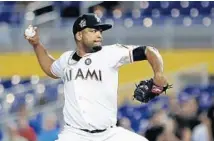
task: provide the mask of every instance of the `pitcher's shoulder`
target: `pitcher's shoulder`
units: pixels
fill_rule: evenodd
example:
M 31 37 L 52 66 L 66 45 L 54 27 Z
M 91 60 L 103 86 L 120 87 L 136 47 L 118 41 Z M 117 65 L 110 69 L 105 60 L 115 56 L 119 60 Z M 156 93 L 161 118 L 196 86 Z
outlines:
M 117 43 L 115 44 L 103 46 L 105 52 L 111 52 L 109 53 L 114 52 L 120 52 L 124 50 L 129 50 L 130 48 L 130 46 L 125 45 Z
M 60 57 L 61 59 L 61 57 L 64 58 L 65 57 L 66 58 L 70 56 L 75 52 L 73 51 L 66 51 L 62 53 Z
M 120 46 L 120 44 L 112 44 L 110 45 L 106 45 L 102 47 L 103 49 L 103 51 L 110 51 L 114 50 Z
M 104 45 L 103 48 L 111 48 L 120 46 L 120 44 L 116 43 L 117 44 Z

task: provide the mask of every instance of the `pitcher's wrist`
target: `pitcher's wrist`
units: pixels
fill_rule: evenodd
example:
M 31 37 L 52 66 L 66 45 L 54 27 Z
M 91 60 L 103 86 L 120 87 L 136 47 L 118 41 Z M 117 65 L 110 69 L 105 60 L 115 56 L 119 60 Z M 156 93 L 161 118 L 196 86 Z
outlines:
M 33 48 L 36 48 L 42 44 L 39 42 L 34 44 L 33 43 Z

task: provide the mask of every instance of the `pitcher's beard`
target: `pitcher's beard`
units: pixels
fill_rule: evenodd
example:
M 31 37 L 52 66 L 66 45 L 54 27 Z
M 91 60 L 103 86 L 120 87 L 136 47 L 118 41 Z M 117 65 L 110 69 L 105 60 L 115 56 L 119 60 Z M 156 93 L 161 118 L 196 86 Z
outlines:
M 102 46 L 94 46 L 92 47 L 88 47 L 86 50 L 85 48 L 86 53 L 91 53 L 101 50 Z
M 102 49 L 102 46 L 96 46 L 92 47 L 92 51 L 91 49 L 92 52 L 96 52 Z

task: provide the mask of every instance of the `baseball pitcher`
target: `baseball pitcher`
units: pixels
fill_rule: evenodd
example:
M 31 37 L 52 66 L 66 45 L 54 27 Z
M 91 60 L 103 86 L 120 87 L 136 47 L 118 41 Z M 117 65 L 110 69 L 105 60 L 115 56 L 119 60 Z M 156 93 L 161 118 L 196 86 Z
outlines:
M 117 105 L 118 73 L 120 66 L 137 61 L 148 60 L 154 72 L 154 77 L 149 80 L 141 81 L 137 86 L 134 92 L 134 98 L 141 102 L 145 103 L 162 93 L 169 88 L 167 81 L 163 74 L 163 59 L 156 48 L 148 46 L 136 46 L 117 44 L 102 46 L 102 32 L 111 28 L 113 26 L 109 24 L 103 24 L 99 18 L 94 14 L 89 13 L 78 17 L 73 26 L 73 33 L 76 44 L 76 51 L 68 51 L 62 54 L 58 59 L 54 59 L 47 51 L 40 41 L 37 27 L 30 26 L 35 34 L 32 35 L 28 29 L 28 33 L 25 37 L 33 47 L 39 63 L 43 71 L 49 76 L 55 79 L 61 78 L 64 83 L 64 90 L 65 102 L 63 112 L 65 124 L 63 129 L 58 136 L 58 141 L 120 141 L 124 140 L 135 141 L 147 141 L 147 139 L 137 134 L 120 127 L 116 127 L 117 115 Z

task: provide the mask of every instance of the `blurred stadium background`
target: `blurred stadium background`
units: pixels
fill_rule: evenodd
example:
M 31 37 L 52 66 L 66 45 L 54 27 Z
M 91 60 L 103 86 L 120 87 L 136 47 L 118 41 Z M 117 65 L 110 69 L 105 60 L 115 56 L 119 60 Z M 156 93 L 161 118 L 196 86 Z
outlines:
M 170 83 L 174 83 L 174 88 L 165 95 L 161 96 L 147 104 L 142 104 L 132 100 L 133 91 L 136 83 L 140 80 L 152 77 L 152 70 L 146 61 L 125 66 L 120 69 L 119 85 L 118 114 L 118 125 L 138 133 L 145 136 L 151 141 L 175 141 L 179 140 L 188 141 L 212 141 L 214 133 L 214 113 L 213 109 L 214 101 L 214 16 L 214 2 L 204 1 L 166 1 L 110 2 L 92 2 L 88 1 L 80 2 L 76 1 L 56 2 L 7 2 L 1 1 L 0 6 L 0 89 L 0 140 L 5 141 L 54 141 L 63 125 L 62 109 L 63 103 L 63 85 L 61 80 L 53 80 L 47 77 L 41 70 L 31 47 L 23 37 L 24 30 L 30 23 L 39 27 L 41 40 L 44 45 L 56 58 L 63 52 L 75 48 L 75 44 L 72 33 L 72 26 L 76 17 L 85 12 L 93 12 L 98 14 L 104 22 L 114 24 L 114 29 L 104 32 L 104 44 L 115 44 L 113 43 L 148 45 L 154 46 L 158 48 L 163 56 L 165 64 L 165 72 Z

